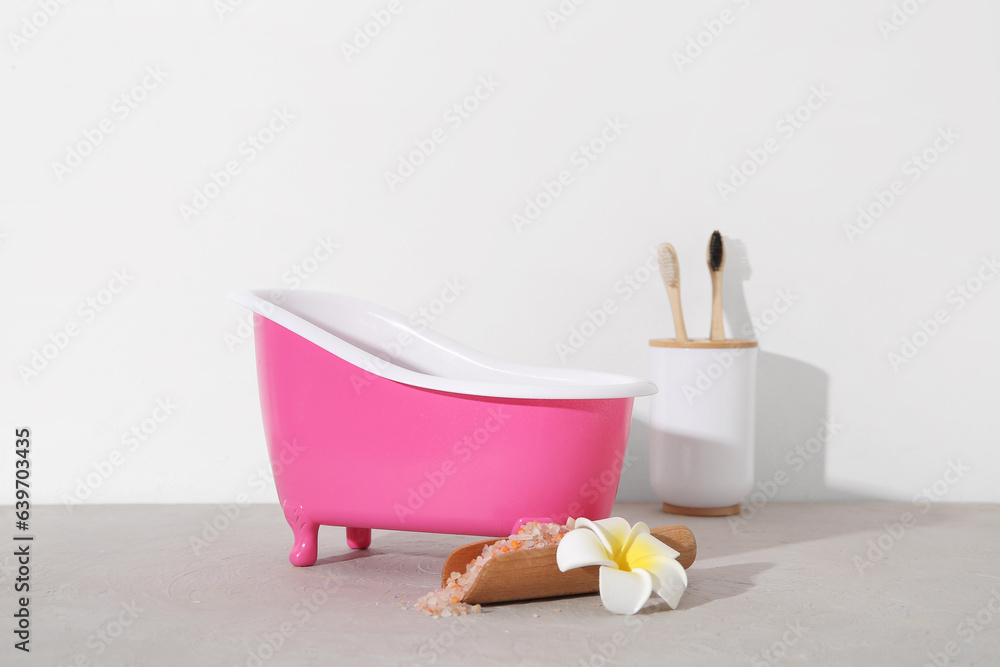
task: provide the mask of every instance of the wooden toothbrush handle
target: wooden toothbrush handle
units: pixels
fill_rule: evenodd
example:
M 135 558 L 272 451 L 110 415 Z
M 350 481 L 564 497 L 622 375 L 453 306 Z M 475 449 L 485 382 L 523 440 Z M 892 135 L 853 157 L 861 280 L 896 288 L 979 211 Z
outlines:
M 671 288 L 667 290 L 668 292 L 668 297 L 670 301 L 676 340 L 683 342 L 689 341 L 686 331 L 681 305 L 681 300 L 678 288 Z
M 722 278 L 721 271 L 714 271 L 712 274 L 712 310 L 710 336 L 710 340 L 720 341 L 726 339 L 723 319 L 722 298 Z

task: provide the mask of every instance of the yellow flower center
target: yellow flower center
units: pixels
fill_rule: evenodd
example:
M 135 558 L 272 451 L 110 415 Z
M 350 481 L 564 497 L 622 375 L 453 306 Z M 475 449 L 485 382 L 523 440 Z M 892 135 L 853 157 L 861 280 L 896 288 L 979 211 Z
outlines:
M 614 559 L 620 571 L 629 572 L 638 567 L 642 567 L 642 562 L 654 558 L 658 556 L 657 552 L 644 545 L 640 542 L 634 542 L 629 548 L 616 554 Z

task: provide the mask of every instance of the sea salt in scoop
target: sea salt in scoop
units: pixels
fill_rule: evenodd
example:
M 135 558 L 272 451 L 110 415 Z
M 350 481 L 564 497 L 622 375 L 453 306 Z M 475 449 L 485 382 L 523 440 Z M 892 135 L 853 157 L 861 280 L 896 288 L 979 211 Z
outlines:
M 576 527 L 572 518 L 565 527 L 555 524 L 525 524 L 516 534 L 500 540 L 487 540 L 457 548 L 447 559 L 442 575 L 442 588 L 422 597 L 415 606 L 433 616 L 448 616 L 479 612 L 481 604 L 595 593 L 599 590 L 598 567 L 584 567 L 561 574 L 557 565 L 556 551 L 563 535 Z M 690 530 L 680 524 L 652 529 L 651 534 L 681 554 L 676 559 L 685 568 L 689 567 L 696 557 L 696 542 Z
M 480 604 L 469 604 L 466 600 L 474 600 L 469 595 L 485 566 L 497 556 L 556 546 L 563 535 L 574 528 L 574 521 L 571 517 L 566 524 L 530 522 L 523 524 L 516 533 L 506 538 L 467 545 L 453 552 L 446 562 L 445 571 L 469 559 L 470 553 L 480 553 L 465 565 L 464 572 L 454 571 L 443 577 L 442 588 L 424 595 L 417 602 L 414 607 L 433 617 L 460 615 L 482 612 Z

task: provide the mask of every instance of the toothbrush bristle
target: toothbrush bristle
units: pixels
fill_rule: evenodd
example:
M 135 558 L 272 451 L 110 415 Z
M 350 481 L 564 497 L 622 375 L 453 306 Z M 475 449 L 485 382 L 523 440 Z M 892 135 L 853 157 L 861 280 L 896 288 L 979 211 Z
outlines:
M 679 276 L 678 261 L 676 252 L 672 245 L 668 243 L 664 243 L 659 246 L 658 257 L 661 276 L 665 284 L 670 287 L 677 287 L 679 283 Z
M 716 271 L 720 269 L 723 259 L 723 244 L 721 235 L 718 231 L 714 231 L 711 236 L 709 248 L 710 264 L 710 268 L 712 271 Z

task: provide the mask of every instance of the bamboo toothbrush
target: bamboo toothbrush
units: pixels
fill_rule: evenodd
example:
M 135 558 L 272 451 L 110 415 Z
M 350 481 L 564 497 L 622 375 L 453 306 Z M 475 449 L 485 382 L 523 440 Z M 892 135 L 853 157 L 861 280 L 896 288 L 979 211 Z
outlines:
M 658 257 L 660 272 L 670 301 L 676 337 L 678 342 L 687 342 L 688 340 L 681 307 L 679 264 L 677 254 L 673 246 L 668 243 L 664 243 L 659 246 Z
M 710 271 L 712 283 L 712 307 L 710 340 L 716 341 L 725 340 L 722 304 L 722 272 L 725 262 L 725 250 L 721 234 L 717 231 L 713 231 L 707 250 L 707 260 Z

